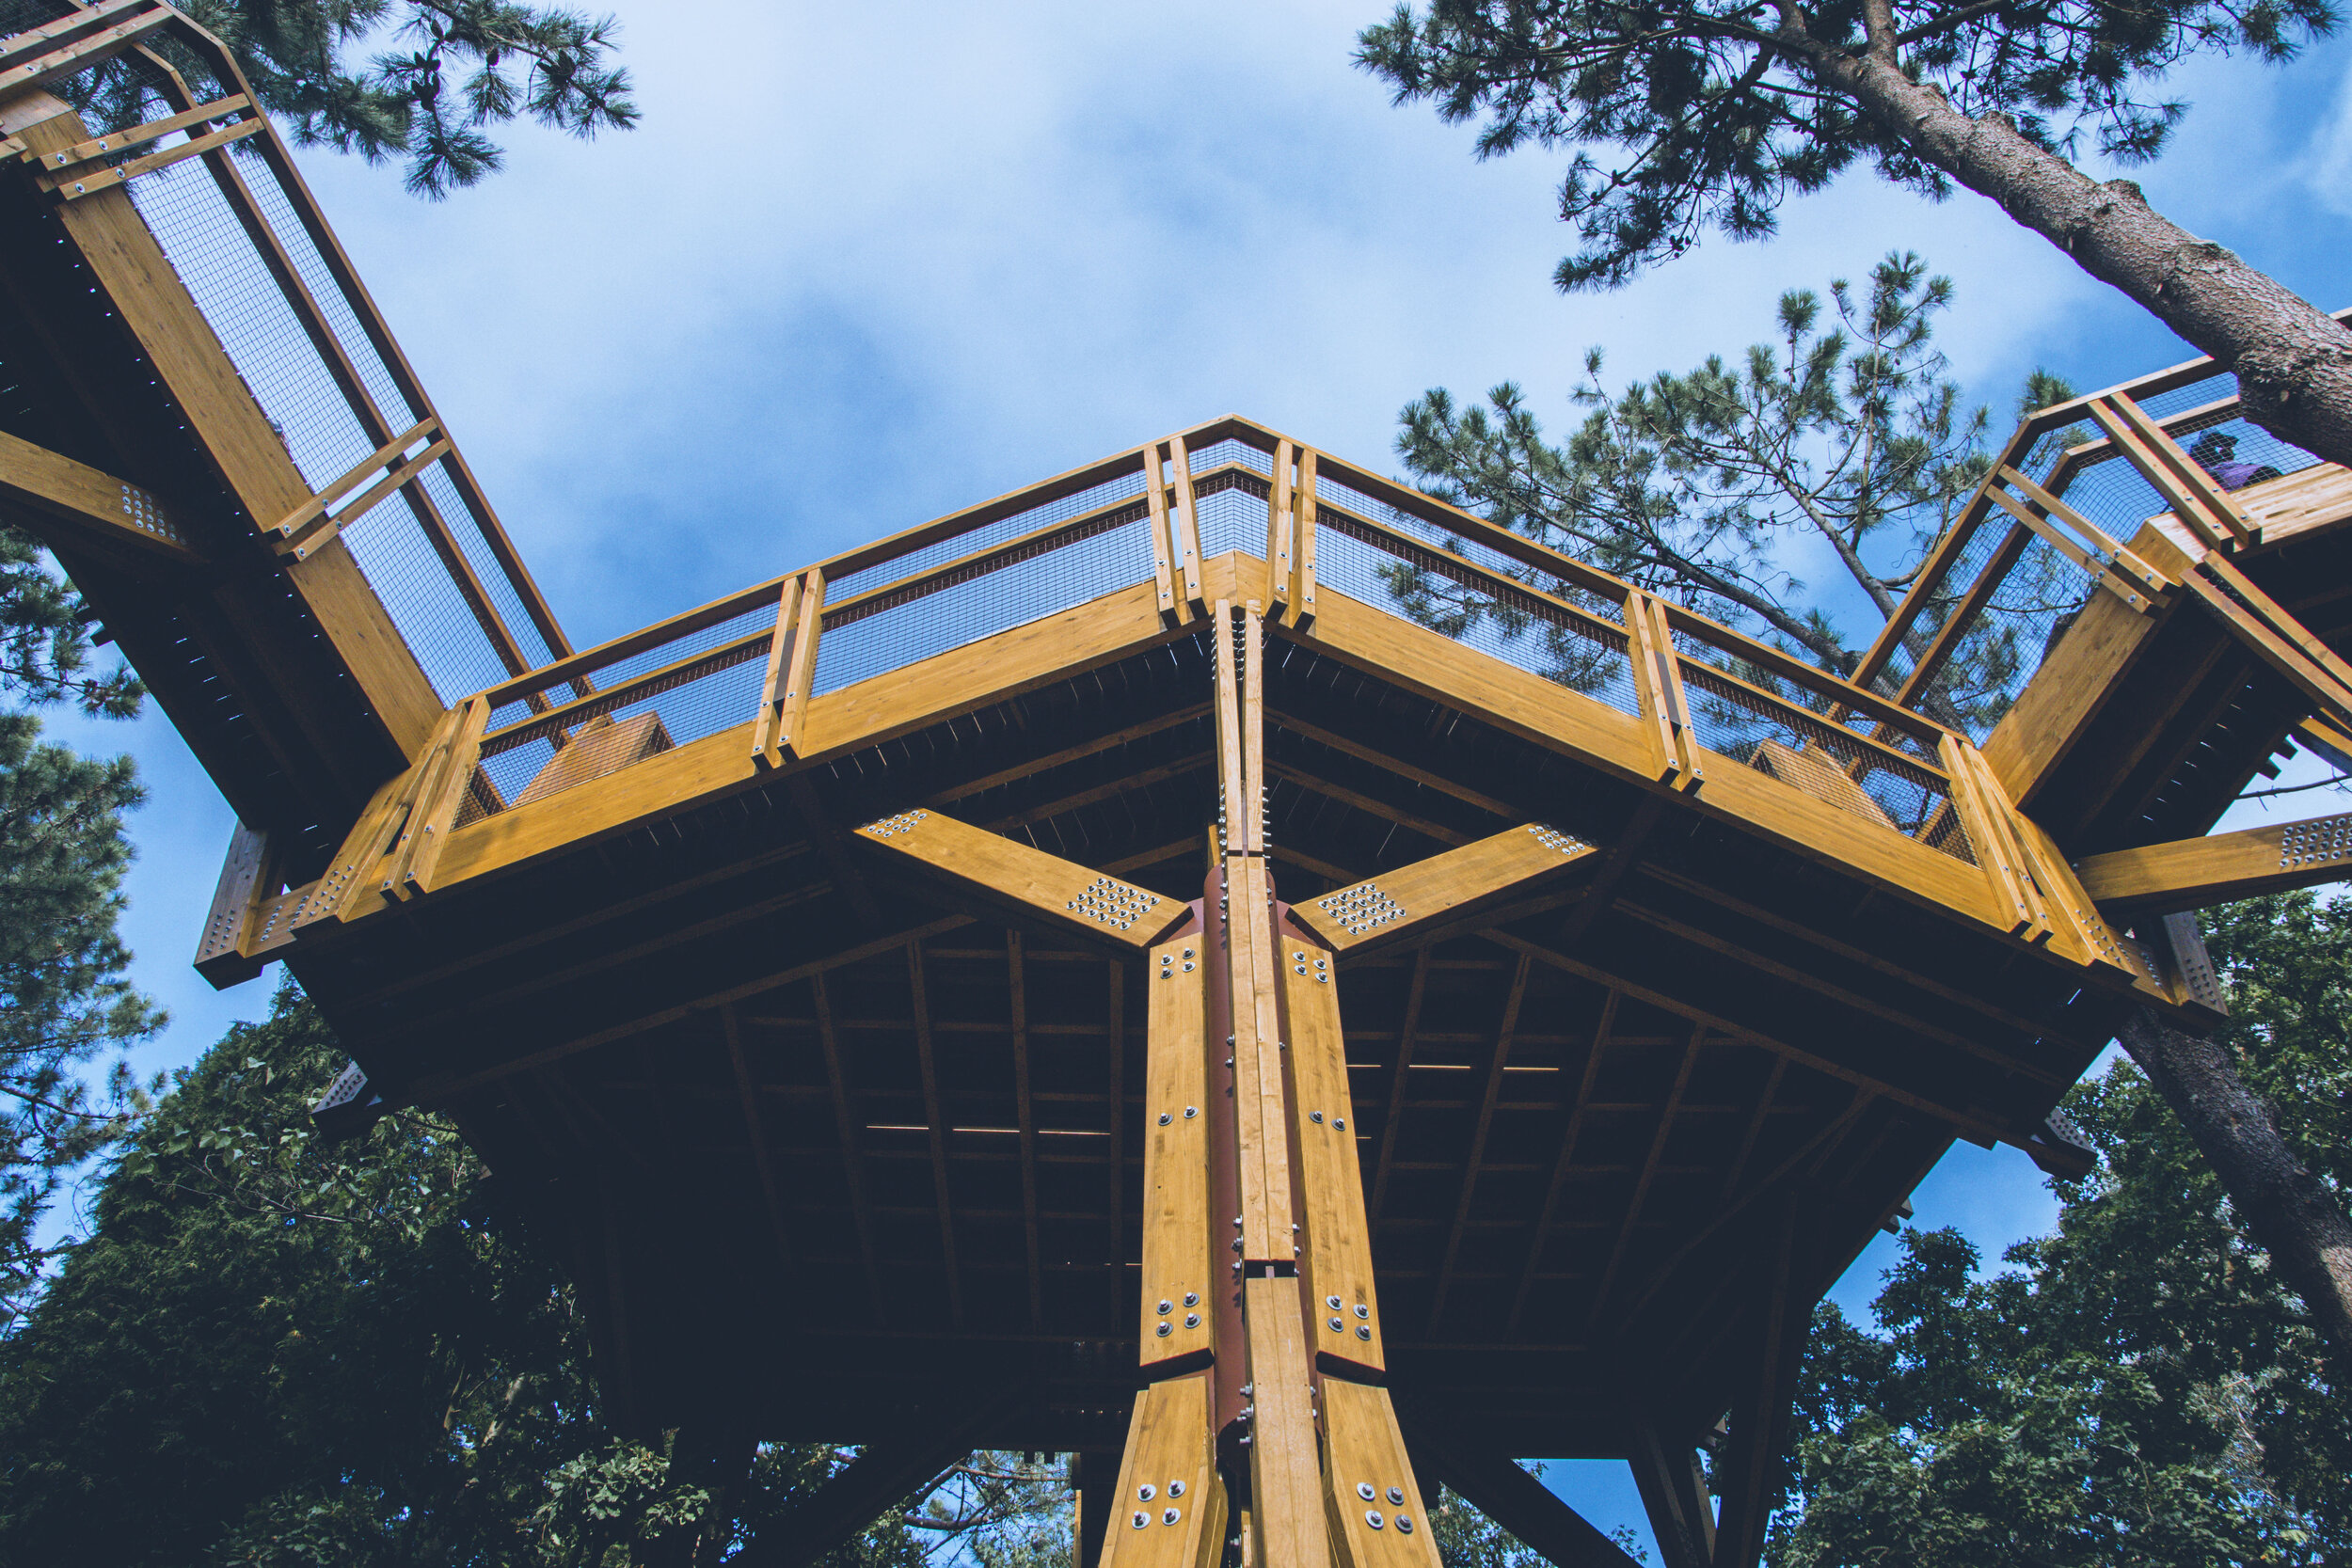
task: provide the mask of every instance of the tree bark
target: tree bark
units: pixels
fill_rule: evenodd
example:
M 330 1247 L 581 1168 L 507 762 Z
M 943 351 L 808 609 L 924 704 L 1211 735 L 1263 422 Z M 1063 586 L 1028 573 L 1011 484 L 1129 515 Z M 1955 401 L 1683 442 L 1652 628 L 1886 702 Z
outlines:
M 2169 1028 L 2144 1007 L 2132 1013 L 2119 1035 L 2120 1041 L 2185 1125 L 2214 1169 L 2246 1227 L 2267 1251 L 2281 1278 L 2304 1299 L 2313 1326 L 2325 1338 L 2340 1375 L 2352 1382 L 2352 1223 L 2329 1188 L 2295 1158 L 2262 1104 L 2237 1075 L 2226 1046 Z
M 1824 86 L 1850 97 L 1889 135 L 1963 184 L 1995 200 L 2015 220 L 2053 242 L 2089 274 L 2125 293 L 2237 378 L 2243 408 L 2252 421 L 2323 459 L 2352 467 L 2352 331 L 2226 248 L 2190 234 L 2153 210 L 2131 181 L 2099 182 L 2020 135 L 2005 116 L 1970 117 L 1953 108 L 1938 88 L 1911 80 L 1885 51 L 1855 56 L 1784 24 L 1782 45 Z

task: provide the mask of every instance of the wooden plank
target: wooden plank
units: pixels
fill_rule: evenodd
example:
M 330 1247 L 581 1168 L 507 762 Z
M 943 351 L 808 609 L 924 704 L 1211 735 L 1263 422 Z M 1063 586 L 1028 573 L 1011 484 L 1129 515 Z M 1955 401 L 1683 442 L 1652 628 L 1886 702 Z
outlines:
M 1279 622 L 1287 609 L 1292 596 L 1295 524 L 1293 513 L 1295 447 L 1286 436 L 1278 443 L 1273 465 L 1273 476 L 1269 498 L 1265 600 L 1270 617 Z
M 1407 1101 L 1407 1090 L 1418 1029 L 1426 995 L 1431 950 L 1425 946 L 1416 952 L 1405 1006 L 1399 1022 L 1398 1043 L 1391 1075 L 1388 1101 L 1382 1121 L 1378 1151 L 1368 1208 L 1370 1221 L 1377 1221 L 1384 1208 Z
M 2018 879 L 2019 872 L 2005 837 L 1996 829 L 1989 807 L 1976 784 L 1977 771 L 1961 752 L 1973 749 L 1963 737 L 1947 736 L 1940 745 L 1940 755 L 1950 787 L 1949 799 L 1959 816 L 1970 847 L 1992 893 L 1992 906 L 1984 912 L 1992 925 L 2021 937 L 2033 929 L 2033 913 Z
M 797 576 L 786 579 L 778 594 L 776 620 L 770 635 L 770 647 L 752 734 L 751 749 L 755 763 L 772 768 L 782 765 L 782 752 L 775 746 L 777 727 L 794 641 L 798 631 L 800 594 L 803 579 Z
M 1242 677 L 1237 667 L 1240 656 L 1231 600 L 1220 598 L 1214 602 L 1211 631 L 1218 785 L 1220 849 L 1227 853 L 1242 853 L 1247 839 L 1246 780 L 1241 697 Z
M 2342 880 L 2352 876 L 2352 813 L 2291 823 L 2284 823 L 2091 855 L 2075 865 L 2085 892 L 2104 910 L 2127 922 L 2140 916 L 2200 909 L 2265 894 Z
M 787 662 L 775 731 L 769 751 L 777 766 L 786 755 L 800 755 L 806 750 L 807 714 L 813 697 L 827 582 L 822 568 L 812 567 L 803 577 L 797 606 L 798 620 Z
M 1241 779 L 1241 853 L 1263 856 L 1265 848 L 1264 815 L 1267 798 L 1266 767 L 1264 752 L 1264 641 L 1260 603 L 1254 599 L 1243 605 L 1239 621 Z
M 1226 1535 L 1226 1495 L 1215 1461 L 1210 1379 L 1201 1374 L 1167 1379 L 1148 1385 L 1136 1394 L 1103 1549 L 1103 1568 L 1216 1568 L 1223 1554 Z
M 431 466 L 445 457 L 454 449 L 446 436 L 435 439 L 421 451 L 389 469 L 374 485 L 340 512 L 318 519 L 314 525 L 303 531 L 300 536 L 278 544 L 279 553 L 302 561 L 398 491 L 409 485 Z
M 102 3 L 14 37 L 0 55 L 0 95 L 24 87 L 57 83 L 130 48 L 141 39 L 171 24 L 180 14 L 167 7 L 136 0 L 129 4 L 107 4 Z M 45 150 L 26 138 L 35 151 Z
M 2183 502 L 2207 517 L 2221 535 L 2224 547 L 2237 547 L 2254 541 L 2252 526 L 2236 499 L 2179 446 L 2168 430 L 2151 419 L 2132 395 L 2119 390 L 2090 405 L 2092 416 L 2115 438 L 2118 431 L 2109 422 L 2110 415 L 2128 426 L 2136 440 L 2116 442 L 2125 455 L 2174 506 L 2176 515 L 2195 528 L 2195 524 L 2183 509 Z M 2154 458 L 2163 473 L 2143 467 L 2143 456 Z
M 877 1259 L 872 1214 L 866 1184 L 861 1135 L 862 1118 L 855 1112 L 826 976 L 822 972 L 810 978 L 811 995 L 846 1190 L 870 1309 L 879 1316 L 886 1313 L 887 1306 Z
M 71 169 L 44 177 L 40 183 L 65 201 L 73 201 L 128 182 L 132 179 L 171 166 L 189 158 L 211 154 L 266 129 L 266 122 L 256 116 L 190 138 L 182 144 L 119 164 L 82 172 Z
M 1659 694 L 1664 703 L 1680 772 L 1677 782 L 1684 789 L 1696 789 L 1705 778 L 1692 726 L 1682 675 L 1682 659 L 1677 651 L 1663 600 L 1644 594 L 1640 610 L 1645 614 L 1657 670 Z
M 469 787 L 473 786 L 483 734 L 489 715 L 488 705 L 477 696 L 460 704 L 461 718 L 451 743 L 447 760 L 431 794 L 420 798 L 417 823 L 396 863 L 389 891 L 396 897 L 406 898 L 431 892 L 437 866 Z
M 1333 956 L 1327 949 L 1284 931 L 1279 951 L 1291 1069 L 1291 1129 L 1296 1159 L 1295 1180 L 1304 1226 L 1299 1275 L 1310 1309 L 1308 1339 L 1319 1366 L 1357 1370 L 1355 1375 L 1377 1375 L 1385 1370 L 1385 1340 L 1366 1212 L 1352 1100 Z
M 326 516 L 329 510 L 372 477 L 398 465 L 405 452 L 421 441 L 429 441 L 437 432 L 437 422 L 426 419 L 401 435 L 386 439 L 376 451 L 310 498 L 263 532 L 275 543 L 290 541 Z
M 929 1155 L 931 1167 L 951 1326 L 960 1333 L 965 1324 L 961 1271 L 958 1266 L 953 1198 L 946 1140 L 948 1122 L 940 1090 L 929 995 L 926 956 L 924 942 L 919 938 L 907 944 L 909 995 L 922 1090 Z
M 2141 654 L 2153 643 L 2166 618 L 2137 614 L 2109 595 L 2093 595 L 1982 746 L 1985 758 L 2010 798 L 2030 810 L 2043 784 L 2054 774 Z
M 1533 1227 L 1510 1310 L 1506 1332 L 1517 1337 L 1528 1299 L 1548 1247 L 1554 1222 L 1574 1162 L 1582 1127 L 1613 1031 L 1620 993 L 1613 987 L 1606 990 L 1581 1073 L 1578 1089 L 1562 1131 L 1560 1146 Z
M 1229 910 L 1225 952 L 1236 1090 L 1243 1252 L 1244 1263 L 1290 1265 L 1299 1254 L 1294 1226 L 1294 1177 L 1290 1158 L 1290 1098 L 1279 1016 L 1279 976 L 1276 970 L 1271 918 L 1271 889 L 1263 858 L 1229 854 L 1224 861 Z
M 1164 942 L 1151 952 L 1144 1112 L 1139 1357 L 1148 1376 L 1165 1363 L 1189 1364 L 1213 1351 L 1215 1333 L 1210 1297 L 1222 1287 L 1222 1262 L 1215 1254 L 1210 1210 L 1206 1000 L 1207 962 L 1200 937 L 1196 935 Z
M 1628 1458 L 1665 1568 L 1711 1568 L 1715 1544 L 1715 1518 L 1694 1445 L 1675 1445 L 1664 1438 L 1645 1402 L 1636 1401 L 1628 1415 L 1632 1449 Z
M 1187 604 L 1196 614 L 1206 608 L 1201 578 L 1202 557 L 1189 455 L 1182 435 L 1169 438 L 1171 476 L 1174 487 L 1173 520 L 1179 569 Z
M 268 835 L 239 822 L 235 827 L 193 966 L 216 990 L 257 977 L 263 965 L 256 956 L 255 925 L 262 903 L 278 891 L 269 873 Z
M 146 562 L 167 562 L 187 570 L 204 565 L 209 558 L 158 499 L 145 489 L 8 434 L 0 431 L 0 499 L 21 508 L 25 523 L 44 539 Z
M 1420 942 L 1434 923 L 1454 921 L 1549 883 L 1599 853 L 1596 847 L 1545 823 L 1527 823 L 1293 907 L 1293 915 L 1341 956 L 1351 956 Z
M 2189 576 L 2188 586 L 2236 636 L 2312 701 L 2320 714 L 2340 729 L 2352 727 L 2352 668 L 2282 607 L 2219 555 L 2206 557 Z
M 232 113 L 252 108 L 253 100 L 241 91 L 223 99 L 186 108 L 122 131 L 110 133 L 39 157 L 37 166 L 51 175 L 69 167 L 203 123 L 225 119 Z
M 1666 692 L 1663 674 L 1666 661 L 1657 645 L 1656 622 L 1647 610 L 1646 595 L 1629 591 L 1623 604 L 1629 670 L 1639 699 L 1644 741 L 1649 752 L 1651 778 L 1677 783 L 1684 768 L 1677 737 L 1677 721 Z
M 742 1041 L 738 1012 L 732 1005 L 720 1007 L 723 1039 L 744 1123 L 751 1161 L 766 1212 L 779 1266 L 789 1270 L 796 1257 L 787 1206 L 780 1187 L 761 1104 L 761 1096 Z
M 1295 546 L 1296 563 L 1289 623 L 1302 628 L 1310 626 L 1317 615 L 1317 552 L 1319 534 L 1319 503 L 1316 491 L 1318 455 L 1312 449 L 1299 448 L 1299 479 L 1295 499 L 1297 536 Z
M 1316 1424 L 1311 1400 L 1311 1367 L 1304 1338 L 1299 1279 L 1251 1275 L 1244 1281 L 1244 1309 L 1248 1337 L 1252 1417 L 1248 1428 L 1253 1524 L 1258 1550 L 1253 1568 L 1331 1568 L 1331 1546 L 1327 1529 Z
M 1659 1121 L 1635 1182 L 1606 1263 L 1603 1268 L 1587 1318 L 1587 1332 L 1599 1325 L 1656 1176 L 1708 1033 L 1704 1025 L 1692 1027 L 1676 1076 L 1660 1111 Z
M 1468 1227 L 1487 1138 L 1514 1042 L 1533 961 L 1530 956 L 1521 952 L 1513 970 L 1465 1160 L 1454 1209 L 1438 1259 L 1424 1338 L 1438 1339 L 1461 1243 Z
M 1440 1556 L 1434 1528 L 1387 1389 L 1327 1377 L 1321 1386 L 1327 1458 L 1325 1500 L 1328 1512 L 1333 1568 L 1438 1568 Z
M 1187 911 L 1181 903 L 922 807 L 855 828 L 853 837 L 881 849 L 900 863 L 1061 932 L 1083 936 L 1140 956 Z
M 1029 1326 L 1033 1332 L 1043 1328 L 1042 1270 L 1040 1241 L 1035 1106 L 1030 1065 L 1026 988 L 1025 942 L 1019 927 L 1006 932 L 1009 992 L 1009 1019 L 1012 1053 L 1014 1100 L 1029 1307 Z

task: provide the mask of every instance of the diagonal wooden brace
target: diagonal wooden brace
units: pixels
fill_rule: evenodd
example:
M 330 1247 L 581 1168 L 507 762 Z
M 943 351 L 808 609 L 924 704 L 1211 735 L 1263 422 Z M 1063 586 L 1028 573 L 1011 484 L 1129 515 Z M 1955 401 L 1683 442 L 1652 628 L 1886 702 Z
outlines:
M 929 809 L 919 808 L 858 827 L 852 835 L 904 867 L 985 899 L 1012 913 L 1063 932 L 1085 936 L 1132 954 L 1147 952 L 1154 941 L 1188 913 L 1187 906 Z
M 1567 832 L 1541 823 L 1529 823 L 1441 853 L 1295 907 L 1292 915 L 1341 957 L 1402 945 L 1419 945 L 1463 920 L 1522 900 L 1578 870 L 1589 872 L 1598 860 L 1598 848 Z

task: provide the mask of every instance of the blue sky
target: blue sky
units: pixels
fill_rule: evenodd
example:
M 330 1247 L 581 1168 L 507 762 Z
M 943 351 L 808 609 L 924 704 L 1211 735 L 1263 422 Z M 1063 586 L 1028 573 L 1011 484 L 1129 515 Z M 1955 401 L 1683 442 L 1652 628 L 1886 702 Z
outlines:
M 2041 364 L 2088 388 L 2188 356 L 2169 333 L 1975 196 L 1932 205 L 1859 176 L 1784 210 L 1778 240 L 1705 247 L 1617 293 L 1563 298 L 1548 279 L 1570 238 L 1553 218 L 1554 159 L 1471 160 L 1470 130 L 1404 108 L 1347 62 L 1353 36 L 1382 1 L 1135 8 L 1009 1 L 985 8 L 653 5 L 616 5 L 644 126 L 589 145 L 518 132 L 504 173 L 437 206 L 404 196 L 395 170 L 306 152 L 308 177 L 576 642 L 582 646 L 836 549 L 1227 411 L 1246 414 L 1387 469 L 1397 409 L 1433 385 L 1469 397 L 1515 378 L 1557 424 L 1586 344 L 1605 345 L 1615 383 L 1763 338 L 1780 291 L 1861 274 L 1889 247 L 1915 248 L 1959 285 L 1941 335 L 1957 374 L 2005 427 L 2023 374 Z M 2170 155 L 2137 176 L 2156 207 L 2331 309 L 2352 303 L 2352 45 L 2337 42 L 2283 70 L 2218 62 L 2179 74 L 2175 89 L 2195 104 Z M 128 726 L 53 720 L 52 731 L 86 750 L 130 750 L 149 784 L 126 926 L 138 980 L 176 1020 L 136 1060 L 146 1069 L 189 1063 L 233 1020 L 265 1012 L 270 979 L 215 994 L 187 967 L 232 819 L 167 723 L 153 716 Z M 1961 1226 L 1988 1255 L 2048 1225 L 2056 1209 L 2022 1154 L 1960 1148 L 1919 1190 L 1919 1221 Z M 1640 1516 L 1620 1467 L 1555 1466 L 1554 1478 L 1605 1527 Z M 1836 1291 L 1851 1313 L 1867 1304 L 1892 1243 L 1881 1242 Z

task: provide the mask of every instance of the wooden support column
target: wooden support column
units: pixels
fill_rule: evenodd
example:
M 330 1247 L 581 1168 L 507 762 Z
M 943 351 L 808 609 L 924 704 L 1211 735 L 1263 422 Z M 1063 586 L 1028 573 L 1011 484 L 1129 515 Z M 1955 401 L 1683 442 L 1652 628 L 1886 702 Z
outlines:
M 1711 1568 L 1716 1540 L 1716 1521 L 1694 1446 L 1678 1447 L 1663 1436 L 1637 1399 L 1629 1415 L 1631 1448 L 1629 1462 L 1666 1568 Z
M 1723 1500 L 1711 1568 L 1755 1568 L 1760 1560 L 1770 1509 L 1770 1475 L 1787 1429 L 1812 1303 L 1800 1290 L 1797 1253 L 1800 1235 L 1794 1200 L 1783 1203 L 1770 1236 L 1768 1289 L 1763 1307 L 1759 1351 L 1733 1409 Z

